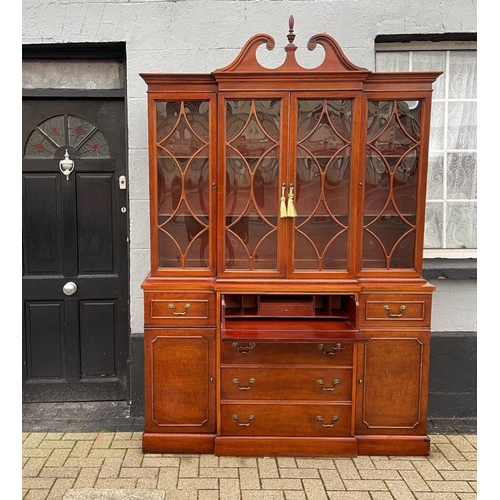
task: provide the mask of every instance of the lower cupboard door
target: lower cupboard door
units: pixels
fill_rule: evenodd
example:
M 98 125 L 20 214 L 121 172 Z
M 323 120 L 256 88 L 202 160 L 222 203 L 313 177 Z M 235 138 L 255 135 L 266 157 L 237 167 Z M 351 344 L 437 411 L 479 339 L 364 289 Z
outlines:
M 221 404 L 221 435 L 265 436 L 308 436 L 335 437 L 351 435 L 351 417 L 352 405 L 348 404 L 329 405 L 309 404 L 281 404 L 250 402 L 242 404 Z

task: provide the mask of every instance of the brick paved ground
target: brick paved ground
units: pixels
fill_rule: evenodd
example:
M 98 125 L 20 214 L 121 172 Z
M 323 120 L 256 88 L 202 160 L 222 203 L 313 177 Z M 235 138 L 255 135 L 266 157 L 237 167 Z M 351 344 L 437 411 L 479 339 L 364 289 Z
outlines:
M 23 464 L 23 499 L 28 500 L 231 500 L 404 500 L 408 499 L 427 500 L 476 500 L 476 461 L 477 437 L 473 434 L 431 434 L 431 454 L 427 457 L 404 457 L 366 456 L 349 459 L 215 457 L 211 455 L 193 455 L 143 454 L 141 450 L 141 432 L 23 432 L 22 460 Z

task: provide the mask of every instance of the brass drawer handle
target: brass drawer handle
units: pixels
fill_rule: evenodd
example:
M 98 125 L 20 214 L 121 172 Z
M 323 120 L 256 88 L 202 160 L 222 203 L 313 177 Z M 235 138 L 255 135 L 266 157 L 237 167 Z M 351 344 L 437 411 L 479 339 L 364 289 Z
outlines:
M 390 306 L 386 305 L 384 306 L 384 310 L 388 311 L 388 316 L 391 317 L 401 317 L 406 309 L 406 305 L 401 305 L 399 309 L 400 313 L 391 313 L 391 309 Z
M 322 416 L 317 416 L 316 419 L 318 421 L 321 423 L 322 427 L 327 428 L 331 428 L 335 426 L 335 421 L 336 423 L 339 419 L 338 415 L 334 415 L 332 418 L 332 424 L 324 424 L 323 421 L 324 420 Z
M 320 344 L 318 345 L 318 349 L 322 351 L 324 355 L 333 355 L 337 352 L 335 351 L 346 349 L 346 346 L 340 343 L 335 343 L 337 344 L 332 344 L 332 347 L 333 351 L 327 351 L 325 350 L 325 346 L 324 344 Z
M 174 315 L 179 316 L 181 316 L 186 315 L 187 311 L 191 308 L 191 304 L 190 303 L 186 303 L 184 307 L 184 311 L 180 312 L 176 312 L 175 309 L 175 305 L 172 303 L 171 302 L 168 306 L 170 310 L 172 310 Z
M 238 352 L 243 354 L 250 353 L 252 349 L 254 349 L 256 345 L 255 343 L 250 343 L 246 344 L 246 345 L 234 342 L 232 345 Z
M 239 385 L 240 383 L 239 379 L 235 378 L 233 379 L 233 383 L 237 385 L 238 390 L 246 391 L 251 389 L 251 384 L 252 386 L 255 382 L 255 378 L 251 378 L 248 380 L 248 384 L 250 385 L 244 387 Z
M 238 426 L 240 426 L 245 427 L 250 426 L 251 421 L 256 417 L 253 414 L 249 415 L 247 423 L 241 423 L 240 421 L 240 417 L 236 414 L 234 414 L 233 417 L 234 421 L 235 419 Z
M 340 382 L 340 380 L 336 378 L 332 381 L 333 387 L 324 387 L 324 382 L 322 379 L 318 379 L 317 382 L 317 383 L 321 388 L 324 391 L 333 391 L 337 388 L 335 386 L 339 384 Z

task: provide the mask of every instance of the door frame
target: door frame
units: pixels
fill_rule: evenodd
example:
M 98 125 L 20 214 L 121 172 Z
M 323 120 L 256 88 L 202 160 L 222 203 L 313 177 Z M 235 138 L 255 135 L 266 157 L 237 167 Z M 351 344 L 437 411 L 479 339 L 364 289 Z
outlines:
M 46 61 L 85 60 L 113 61 L 123 65 L 123 87 L 118 89 L 66 89 L 26 88 L 22 87 L 22 99 L 28 98 L 35 99 L 61 99 L 70 98 L 105 99 L 122 100 L 124 104 L 124 120 L 123 124 L 124 148 L 124 166 L 126 179 L 129 179 L 128 151 L 128 124 L 126 119 L 127 113 L 126 48 L 125 42 L 113 42 L 109 43 L 79 43 L 57 44 L 22 44 L 22 61 L 29 60 Z M 129 246 L 130 236 L 130 224 L 128 210 L 127 211 L 126 233 L 127 243 L 126 262 L 124 266 L 126 273 L 125 279 L 126 285 L 124 292 L 126 299 L 126 338 L 127 346 L 126 375 L 126 391 L 127 403 L 130 404 L 131 396 L 131 357 L 130 294 L 130 250 Z M 126 188 L 126 207 L 129 207 L 129 190 L 127 181 Z

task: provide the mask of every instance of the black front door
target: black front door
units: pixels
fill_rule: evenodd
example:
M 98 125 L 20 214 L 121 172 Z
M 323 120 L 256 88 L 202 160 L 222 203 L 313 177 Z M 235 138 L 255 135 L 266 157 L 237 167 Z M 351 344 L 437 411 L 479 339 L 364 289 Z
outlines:
M 23 104 L 23 402 L 123 400 L 128 398 L 127 364 L 128 354 L 128 223 L 126 187 L 124 100 L 103 99 L 26 99 Z M 74 166 L 72 171 L 62 172 L 59 165 L 67 153 Z

